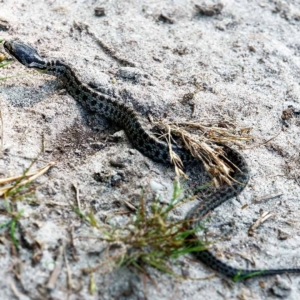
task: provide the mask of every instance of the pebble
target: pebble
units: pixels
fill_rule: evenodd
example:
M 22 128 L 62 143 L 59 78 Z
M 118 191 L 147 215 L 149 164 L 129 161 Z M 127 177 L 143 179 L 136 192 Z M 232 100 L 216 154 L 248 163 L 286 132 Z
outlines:
M 110 76 L 102 72 L 98 71 L 97 71 L 93 74 L 89 73 L 84 76 L 84 80 L 93 88 L 98 88 L 105 87 L 109 85 L 111 80 L 110 81 Z
M 284 240 L 288 239 L 290 235 L 287 233 L 279 229 L 278 232 L 277 238 L 280 240 Z
M 134 149 L 130 149 L 128 150 L 129 154 L 134 155 L 136 154 L 136 150 Z
M 96 16 L 98 17 L 105 16 L 105 9 L 102 7 L 96 7 L 94 10 L 95 17 Z
M 150 186 L 153 191 L 156 192 L 165 190 L 165 187 L 161 184 L 157 182 L 158 181 L 152 179 L 150 182 Z
M 91 143 L 90 146 L 92 149 L 97 150 L 103 150 L 101 149 L 105 148 L 105 144 L 100 142 L 95 142 L 97 143 Z
M 77 148 L 74 152 L 75 154 L 80 155 L 81 155 L 81 151 L 78 149 Z
M 275 296 L 282 299 L 286 298 L 290 295 L 291 291 L 291 289 L 287 282 L 281 279 L 277 279 L 273 286 L 270 288 L 270 292 Z
M 128 79 L 132 80 L 139 81 L 142 75 L 141 71 L 137 68 L 131 67 L 123 67 L 119 69 L 117 73 L 118 76 L 124 78 L 124 79 Z
M 108 140 L 118 141 L 125 140 L 127 139 L 125 132 L 122 130 L 118 131 L 113 134 L 109 136 L 112 137 Z
M 221 12 L 224 7 L 225 6 L 221 3 L 219 3 L 212 5 L 208 5 L 205 3 L 201 3 L 203 4 L 196 4 L 195 7 L 200 15 L 211 16 L 221 14 Z
M 10 28 L 11 27 L 8 21 L 6 20 L 0 19 L 0 30 L 3 31 L 8 31 Z
M 166 23 L 170 24 L 174 24 L 174 19 L 170 17 L 167 13 L 161 13 L 159 16 L 158 20 L 163 22 Z
M 120 159 L 115 159 L 117 160 L 110 160 L 109 162 L 112 167 L 119 168 L 125 168 L 126 166 L 126 165 L 125 161 Z

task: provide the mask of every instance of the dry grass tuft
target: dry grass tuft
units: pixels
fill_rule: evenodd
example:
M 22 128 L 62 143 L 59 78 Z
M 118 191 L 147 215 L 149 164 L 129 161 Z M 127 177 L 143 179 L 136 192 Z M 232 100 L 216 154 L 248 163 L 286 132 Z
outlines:
M 16 232 L 18 228 L 19 220 L 22 216 L 24 210 L 17 211 L 15 203 L 23 200 L 32 198 L 34 196 L 35 188 L 32 184 L 34 180 L 46 173 L 55 163 L 52 162 L 41 168 L 34 171 L 30 171 L 30 169 L 36 160 L 31 163 L 31 165 L 21 175 L 8 178 L 4 178 L 0 180 L 0 185 L 5 185 L 12 182 L 14 184 L 0 188 L 0 197 L 4 198 L 6 210 L 6 213 L 8 220 L 0 225 L 0 229 L 4 229 L 7 228 L 12 241 L 13 246 L 15 250 L 19 249 L 19 242 L 16 236 Z
M 166 139 L 169 145 L 171 159 L 175 167 L 176 175 L 187 177 L 186 176 L 183 170 L 183 164 L 179 157 L 172 150 L 171 142 L 175 142 L 180 143 L 184 148 L 188 149 L 193 156 L 200 159 L 203 163 L 206 170 L 214 179 L 214 183 L 217 187 L 223 183 L 230 184 L 234 179 L 229 175 L 232 170 L 229 165 L 228 160 L 224 155 L 222 148 L 222 144 L 233 144 L 241 147 L 243 142 L 251 141 L 253 137 L 249 135 L 251 128 L 239 128 L 236 123 L 228 121 L 217 122 L 209 121 L 200 123 L 192 122 L 171 123 L 159 122 L 155 123 L 158 128 L 163 131 L 163 135 Z

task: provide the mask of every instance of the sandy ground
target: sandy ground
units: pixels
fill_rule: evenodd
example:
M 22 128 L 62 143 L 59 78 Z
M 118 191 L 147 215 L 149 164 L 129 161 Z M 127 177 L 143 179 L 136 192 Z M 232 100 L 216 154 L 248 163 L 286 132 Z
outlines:
M 300 266 L 299 246 L 300 242 L 299 170 L 300 88 L 300 6 L 298 0 L 281 1 L 265 0 L 224 0 L 221 14 L 206 16 L 200 14 L 194 5 L 202 2 L 183 0 L 111 1 L 80 0 L 74 1 L 0 0 L 0 39 L 19 39 L 35 47 L 46 56 L 61 57 L 72 63 L 87 82 L 94 82 L 120 95 L 123 101 L 131 103 L 141 114 L 174 121 L 230 117 L 242 126 L 251 127 L 255 142 L 242 152 L 251 167 L 251 181 L 241 195 L 218 208 L 213 214 L 209 226 L 209 232 L 218 242 L 214 247 L 215 253 L 226 262 L 237 267 L 252 267 L 267 268 Z M 105 260 L 103 243 L 92 237 L 97 233 L 79 219 L 69 206 L 76 200 L 73 184 L 78 187 L 82 210 L 93 210 L 99 219 L 103 220 L 114 212 L 127 210 L 122 199 L 137 205 L 141 186 L 149 186 L 163 194 L 166 202 L 170 196 L 174 171 L 153 162 L 132 148 L 121 129 L 98 116 L 87 113 L 69 96 L 54 78 L 39 74 L 29 74 L 0 82 L 0 99 L 3 122 L 3 147 L 0 162 L 0 172 L 2 177 L 20 174 L 40 152 L 43 142 L 45 150 L 36 164 L 40 167 L 51 161 L 57 161 L 56 167 L 38 180 L 39 186 L 36 194 L 37 206 L 25 201 L 17 202 L 17 209 L 24 209 L 24 215 L 20 221 L 25 234 L 42 245 L 42 249 L 31 250 L 23 246 L 18 255 L 12 253 L 8 233 L 2 229 L 0 233 L 0 299 L 277 299 L 300 299 L 300 276 L 288 275 L 251 279 L 244 282 L 234 283 L 218 276 L 209 280 L 177 279 L 150 269 L 154 284 L 142 276 L 123 270 L 112 272 L 101 269 L 93 274 L 97 290 L 92 296 L 89 292 L 90 276 L 82 274 L 81 269 L 101 263 Z M 189 278 L 201 278 L 212 275 L 212 271 L 191 258 L 184 257 L 173 267 L 177 272 Z M 69 269 L 72 276 L 72 288 L 67 287 L 67 265 L 63 262 L 56 283 L 49 289 L 49 280 L 53 270 L 63 258 L 61 251 L 65 243 Z M 271 212 L 274 216 L 256 230 L 254 236 L 248 236 L 248 229 L 262 212 Z M 19 63 L 0 69 L 0 77 L 28 73 Z M 206 87 L 194 94 L 194 99 L 187 103 L 180 103 L 185 94 L 195 91 L 194 80 Z M 125 216 L 116 216 L 110 220 L 116 225 L 127 221 Z M 187 205 L 177 212 L 179 218 L 184 218 L 189 208 Z M 105 16 L 95 16 L 95 7 L 104 7 Z M 283 111 L 292 107 L 288 120 L 282 120 Z M 275 139 L 257 148 L 252 146 L 267 141 L 278 134 Z M 7 221 L 7 215 L 0 213 L 0 223 Z M 33 264 L 35 251 L 40 255 L 40 260 Z

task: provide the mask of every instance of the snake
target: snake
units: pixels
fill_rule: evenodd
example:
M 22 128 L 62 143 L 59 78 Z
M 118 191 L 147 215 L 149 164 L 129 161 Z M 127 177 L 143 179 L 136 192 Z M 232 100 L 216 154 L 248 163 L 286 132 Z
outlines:
M 116 123 L 124 130 L 129 140 L 137 150 L 154 161 L 168 165 L 172 164 L 169 145 L 155 136 L 149 129 L 149 125 L 135 109 L 127 104 L 122 102 L 117 96 L 111 96 L 93 88 L 81 80 L 80 77 L 69 64 L 62 59 L 42 57 L 34 48 L 29 45 L 17 40 L 6 40 L 3 45 L 7 53 L 26 67 L 35 69 L 47 74 L 55 76 L 61 81 L 69 94 L 87 110 L 95 112 Z M 247 163 L 243 156 L 236 150 L 228 146 L 224 145 L 223 150 L 227 159 L 231 164 L 232 171 L 230 175 L 233 179 L 231 184 L 225 184 L 201 201 L 197 201 L 196 206 L 191 209 L 186 218 L 189 222 L 189 229 L 195 230 L 200 226 L 203 218 L 217 207 L 240 194 L 248 183 L 250 176 L 250 171 Z M 236 268 L 229 265 L 217 258 L 206 246 L 204 250 L 195 251 L 194 256 L 208 267 L 228 278 L 235 280 L 242 280 L 250 277 L 288 273 L 300 273 L 300 268 L 264 269 L 250 269 Z M 191 161 L 191 155 L 189 151 L 178 145 L 172 144 L 171 148 L 180 158 L 184 164 Z M 203 164 L 199 159 L 199 164 Z

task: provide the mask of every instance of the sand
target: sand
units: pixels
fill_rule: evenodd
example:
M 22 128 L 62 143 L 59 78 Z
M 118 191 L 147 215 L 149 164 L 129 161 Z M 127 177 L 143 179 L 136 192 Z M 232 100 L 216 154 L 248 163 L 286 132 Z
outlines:
M 265 268 L 290 267 L 300 266 L 299 206 L 300 178 L 299 168 L 300 54 L 300 6 L 297 1 L 225 0 L 213 9 L 203 9 L 203 2 L 178 0 L 126 1 L 71 1 L 1 0 L 0 5 L 0 39 L 17 39 L 30 44 L 46 57 L 61 57 L 73 65 L 85 81 L 100 85 L 110 93 L 114 93 L 144 115 L 166 120 L 177 121 L 230 118 L 243 127 L 251 127 L 254 141 L 241 150 L 251 169 L 251 180 L 241 195 L 216 209 L 211 215 L 208 232 L 212 237 L 214 253 L 232 266 Z M 152 281 L 127 269 L 110 271 L 102 267 L 93 274 L 96 289 L 93 295 L 89 291 L 90 275 L 83 275 L 82 269 L 105 262 L 105 243 L 97 238 L 97 231 L 83 222 L 70 207 L 70 203 L 76 203 L 76 186 L 82 209 L 87 212 L 92 209 L 98 219 L 103 221 L 117 211 L 128 211 L 123 199 L 137 206 L 142 186 L 159 193 L 166 203 L 171 195 L 174 170 L 153 162 L 134 149 L 120 128 L 97 115 L 86 112 L 65 92 L 64 87 L 51 76 L 31 73 L 17 62 L 0 70 L 0 77 L 22 75 L 0 82 L 0 99 L 3 128 L 0 175 L 6 177 L 21 174 L 41 152 L 36 167 L 41 167 L 53 160 L 57 165 L 37 180 L 36 205 L 24 200 L 16 202 L 16 210 L 25 209 L 20 222 L 29 245 L 23 243 L 18 254 L 11 252 L 11 242 L 6 229 L 0 231 L 0 299 L 264 299 L 299 299 L 300 279 L 298 275 L 287 275 L 253 278 L 243 282 L 234 283 L 217 275 L 208 280 L 192 280 L 214 275 L 213 271 L 191 257 L 184 257 L 174 263 L 174 270 L 188 279 L 182 280 L 149 268 Z M 273 215 L 249 236 L 248 229 L 266 211 Z M 181 103 L 186 94 L 196 91 L 195 80 L 203 86 L 189 103 Z M 110 219 L 111 224 L 125 224 L 129 215 L 118 215 Z M 182 220 L 192 205 L 187 205 L 177 210 L 177 217 Z M 7 221 L 8 215 L 0 213 L 0 223 Z M 57 280 L 52 276 L 55 268 L 59 271 Z M 1 211 L 5 212 L 5 204 L 1 202 Z M 72 280 L 68 285 L 68 269 Z

